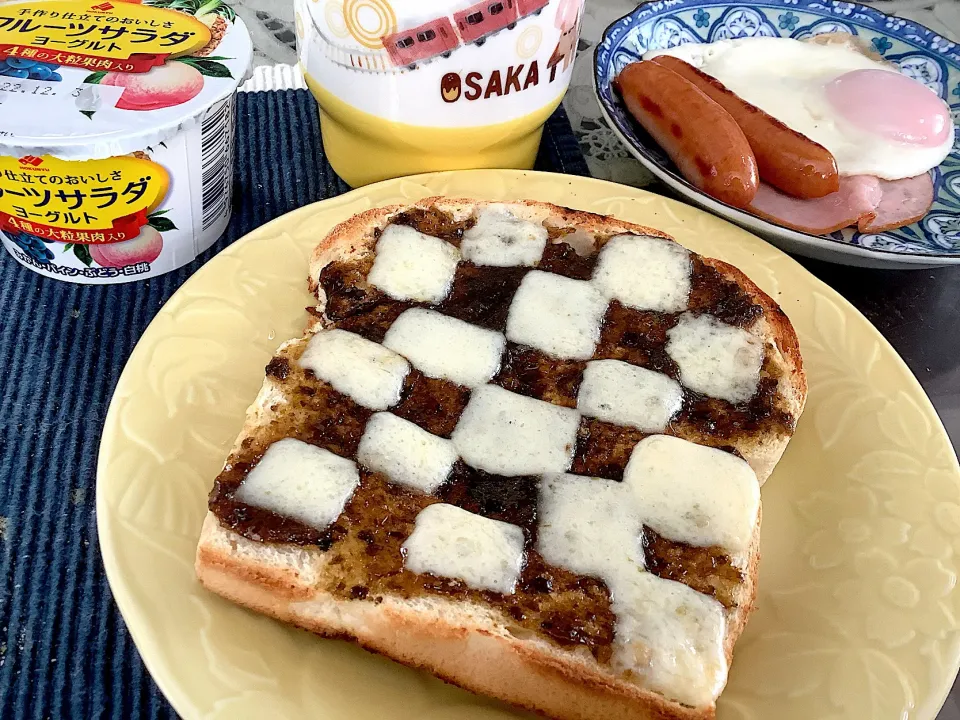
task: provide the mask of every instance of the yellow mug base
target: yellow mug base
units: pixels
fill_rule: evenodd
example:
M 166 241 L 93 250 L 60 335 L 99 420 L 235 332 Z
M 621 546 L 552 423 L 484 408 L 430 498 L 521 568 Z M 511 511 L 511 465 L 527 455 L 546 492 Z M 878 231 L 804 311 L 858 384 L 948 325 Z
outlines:
M 326 157 L 337 174 L 351 187 L 358 187 L 386 179 L 425 172 L 461 169 L 488 168 L 531 169 L 534 164 L 542 135 L 543 125 L 562 100 L 562 95 L 549 104 L 532 113 L 513 120 L 488 126 L 457 128 L 419 126 L 389 121 L 360 110 L 339 99 L 305 74 L 306 82 L 321 107 L 321 133 Z

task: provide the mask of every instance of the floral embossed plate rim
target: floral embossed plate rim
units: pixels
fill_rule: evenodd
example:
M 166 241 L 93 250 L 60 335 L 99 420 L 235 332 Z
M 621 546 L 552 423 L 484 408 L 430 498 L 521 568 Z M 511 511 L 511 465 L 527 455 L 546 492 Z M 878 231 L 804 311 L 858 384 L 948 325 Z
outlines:
M 680 44 L 759 36 L 805 38 L 828 32 L 845 32 L 858 36 L 885 59 L 898 64 L 902 71 L 927 85 L 951 106 L 955 122 L 960 122 L 960 53 L 956 44 L 911 21 L 884 14 L 873 7 L 835 0 L 664 0 L 644 4 L 611 24 L 605 31 L 594 55 L 594 83 L 601 110 L 613 131 L 635 157 L 655 175 L 688 200 L 756 232 L 788 251 L 830 261 L 878 267 L 917 267 L 960 263 L 960 131 L 951 154 L 934 172 L 935 203 L 923 220 L 895 231 L 868 234 L 846 229 L 823 237 L 787 229 L 710 198 L 686 181 L 658 146 L 633 120 L 613 90 L 610 82 L 625 64 L 637 60 L 647 49 L 673 47 Z
M 881 335 L 846 301 L 773 246 L 710 214 L 647 192 L 597 180 L 561 175 L 490 170 L 436 174 L 384 182 L 289 213 L 235 243 L 204 266 L 169 301 L 142 336 L 120 380 L 105 422 L 98 467 L 97 516 L 102 553 L 113 593 L 147 667 L 177 711 L 188 720 L 245 717 L 380 720 L 388 707 L 392 720 L 507 720 L 517 713 L 339 641 L 322 640 L 235 606 L 205 591 L 194 578 L 193 559 L 207 493 L 263 379 L 263 367 L 280 342 L 299 333 L 305 322 L 307 257 L 315 244 L 333 225 L 364 209 L 440 194 L 495 199 L 531 198 L 610 215 L 666 230 L 692 249 L 736 264 L 783 306 L 799 334 L 810 387 L 807 409 L 780 466 L 763 490 L 764 522 L 759 607 L 739 643 L 728 687 L 719 704 L 720 720 L 894 719 L 933 720 L 960 664 L 960 593 L 956 582 L 960 552 L 960 468 L 942 425 L 915 378 Z

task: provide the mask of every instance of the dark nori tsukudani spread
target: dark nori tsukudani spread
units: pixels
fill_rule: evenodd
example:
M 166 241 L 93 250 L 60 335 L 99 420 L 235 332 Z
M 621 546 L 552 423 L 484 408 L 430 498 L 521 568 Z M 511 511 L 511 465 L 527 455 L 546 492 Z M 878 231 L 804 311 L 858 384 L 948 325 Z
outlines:
M 435 594 L 482 601 L 503 611 L 514 633 L 539 632 L 563 646 L 585 645 L 601 663 L 610 659 L 615 620 L 605 583 L 547 565 L 534 549 L 537 527 L 537 478 L 492 476 L 458 462 L 446 484 L 433 497 L 407 490 L 361 468 L 361 482 L 339 520 L 323 531 L 232 499 L 234 492 L 271 443 L 290 436 L 353 459 L 370 412 L 301 368 L 297 362 L 305 343 L 293 343 L 267 365 L 267 374 L 291 403 L 266 427 L 243 443 L 216 480 L 208 505 L 223 525 L 252 540 L 313 546 L 329 555 L 322 589 L 347 599 Z M 484 516 L 516 524 L 525 531 L 527 550 L 525 566 L 513 596 L 471 589 L 458 580 L 404 571 L 400 547 L 412 530 L 417 513 L 434 502 L 448 502 Z M 685 390 L 683 407 L 666 432 L 729 451 L 737 439 L 758 433 L 790 434 L 795 423 L 777 392 L 777 372 L 769 357 L 764 362 L 757 395 L 740 406 Z M 332 325 L 380 342 L 397 315 L 416 304 L 394 301 L 366 282 L 373 256 L 329 264 L 319 275 Z M 742 576 L 721 549 L 693 547 L 667 540 L 645 527 L 642 542 L 648 570 L 661 577 L 679 581 L 731 607 Z M 677 368 L 665 351 L 666 331 L 676 323 L 677 315 L 631 310 L 614 301 L 605 316 L 595 358 L 618 358 L 677 377 Z M 492 268 L 460 263 L 450 296 L 436 309 L 482 327 L 503 330 L 511 298 L 528 268 Z M 573 408 L 584 362 L 553 360 L 535 349 L 509 344 L 500 371 L 492 382 L 518 393 Z M 449 437 L 469 397 L 468 389 L 412 371 L 406 379 L 399 404 L 390 411 L 437 435 Z M 630 452 L 645 434 L 590 418 L 582 418 L 571 472 L 621 481 Z M 711 314 L 724 322 L 744 327 L 761 315 L 763 310 L 736 284 L 694 256 L 690 309 Z M 577 278 L 588 278 L 596 257 L 579 255 L 563 239 L 565 232 L 554 227 L 540 268 Z M 392 220 L 457 244 L 472 221 L 458 222 L 441 210 L 414 210 Z

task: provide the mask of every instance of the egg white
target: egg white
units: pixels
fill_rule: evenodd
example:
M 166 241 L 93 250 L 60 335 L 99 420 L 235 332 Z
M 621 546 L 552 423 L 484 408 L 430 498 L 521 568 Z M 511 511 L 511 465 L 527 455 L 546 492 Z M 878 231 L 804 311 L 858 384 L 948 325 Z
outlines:
M 762 37 L 719 41 L 707 44 L 686 44 L 667 50 L 646 52 L 644 59 L 666 54 L 682 59 L 717 79 L 743 99 L 828 149 L 835 156 L 840 176 L 872 175 L 889 181 L 919 175 L 940 164 L 949 153 L 953 144 L 953 133 L 938 147 L 923 147 L 889 140 L 857 127 L 839 115 L 826 98 L 824 86 L 838 76 L 854 70 L 876 69 L 897 73 L 891 65 L 876 61 L 845 45 L 836 44 L 822 45 L 785 38 Z

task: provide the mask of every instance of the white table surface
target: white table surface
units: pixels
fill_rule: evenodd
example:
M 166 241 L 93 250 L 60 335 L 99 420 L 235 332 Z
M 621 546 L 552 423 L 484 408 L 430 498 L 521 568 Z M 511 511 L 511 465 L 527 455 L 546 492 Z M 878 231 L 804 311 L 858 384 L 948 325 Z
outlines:
M 574 130 L 579 138 L 591 172 L 596 177 L 637 186 L 647 185 L 653 179 L 622 147 L 600 118 L 600 111 L 592 90 L 592 51 L 603 31 L 612 21 L 629 12 L 639 4 L 636 0 L 586 0 L 586 9 L 582 27 L 578 58 L 575 65 L 572 82 L 564 102 Z M 231 4 L 251 30 L 255 49 L 254 65 L 296 64 L 293 0 L 232 0 Z M 862 0 L 885 12 L 914 20 L 955 41 L 960 41 L 960 0 Z M 960 720 L 960 682 L 954 688 L 937 720 Z

